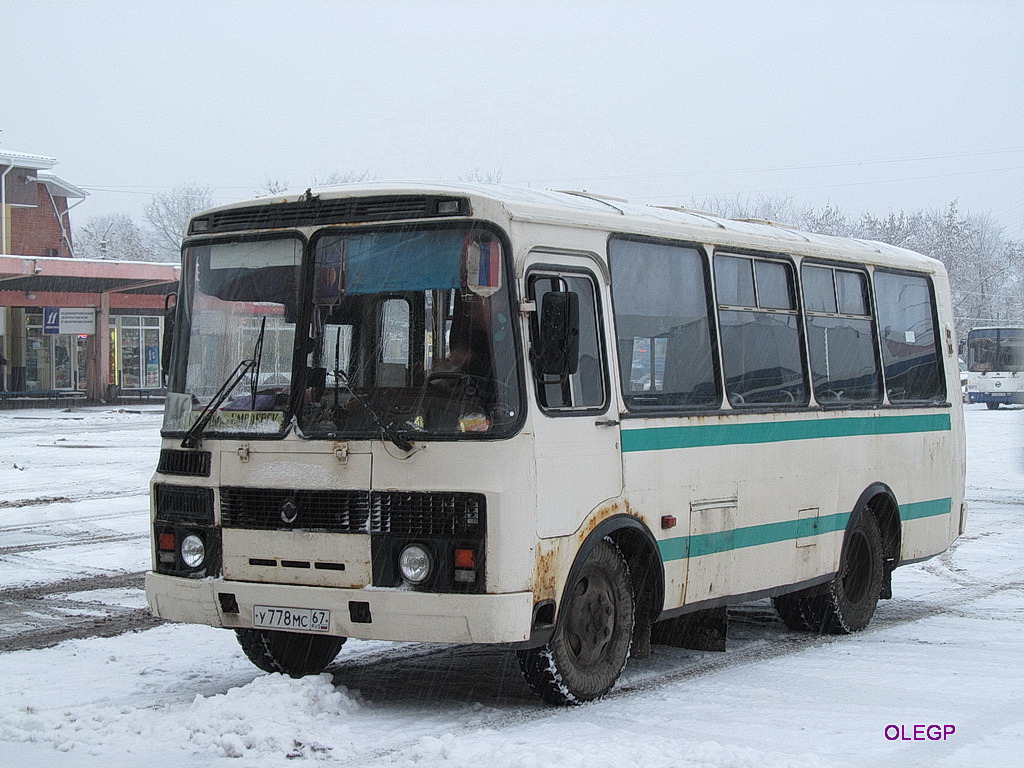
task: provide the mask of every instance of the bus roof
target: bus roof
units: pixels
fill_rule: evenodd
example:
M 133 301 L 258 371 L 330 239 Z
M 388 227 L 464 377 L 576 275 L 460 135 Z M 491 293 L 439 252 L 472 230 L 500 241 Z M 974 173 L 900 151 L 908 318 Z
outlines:
M 774 222 L 722 218 L 715 215 L 681 207 L 643 205 L 584 192 L 545 190 L 498 184 L 425 182 L 373 182 L 334 185 L 300 192 L 295 191 L 219 206 L 197 215 L 251 208 L 257 205 L 295 204 L 313 198 L 324 200 L 365 197 L 415 195 L 449 195 L 469 198 L 473 210 L 490 205 L 498 205 L 509 218 L 516 221 L 568 225 L 726 246 L 762 249 L 787 253 L 874 262 L 944 273 L 945 269 L 939 261 L 910 250 L 873 240 L 839 237 L 802 231 L 791 226 Z

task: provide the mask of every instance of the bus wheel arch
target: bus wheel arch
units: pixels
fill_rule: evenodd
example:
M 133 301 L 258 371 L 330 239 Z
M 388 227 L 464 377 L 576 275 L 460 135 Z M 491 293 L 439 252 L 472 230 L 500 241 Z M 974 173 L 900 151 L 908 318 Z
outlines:
M 891 489 L 883 483 L 876 483 L 864 491 L 855 508 L 870 511 L 878 526 L 882 541 L 883 559 L 883 582 L 880 597 L 887 600 L 892 597 L 891 576 L 901 559 L 902 541 L 902 529 L 899 511 L 899 506 Z
M 877 520 L 870 506 L 860 506 L 854 513 L 844 535 L 838 572 L 830 583 L 828 594 L 822 597 L 822 609 L 814 622 L 817 631 L 835 634 L 848 634 L 864 629 L 872 617 L 883 588 L 885 568 L 883 540 Z
M 637 519 L 629 516 L 618 516 L 601 521 L 583 542 L 570 569 L 557 609 L 554 632 L 544 646 L 518 651 L 520 667 L 528 684 L 545 702 L 557 704 L 575 704 L 600 698 L 615 684 L 635 646 L 638 633 L 649 648 L 650 627 L 653 613 L 661 611 L 661 569 L 654 567 L 656 548 L 653 537 Z
M 891 572 L 899 562 L 901 541 L 898 507 L 890 488 L 877 482 L 864 491 L 858 500 L 845 530 L 837 573 L 825 584 L 792 593 L 779 595 L 773 598 L 776 611 L 789 628 L 827 634 L 847 634 L 864 629 L 872 617 L 879 598 L 891 597 Z
M 613 519 L 606 535 L 618 546 L 629 566 L 635 606 L 634 638 L 631 656 L 635 658 L 647 658 L 650 654 L 651 627 L 664 608 L 664 565 L 655 539 L 648 529 L 635 518 L 626 516 L 625 520 Z

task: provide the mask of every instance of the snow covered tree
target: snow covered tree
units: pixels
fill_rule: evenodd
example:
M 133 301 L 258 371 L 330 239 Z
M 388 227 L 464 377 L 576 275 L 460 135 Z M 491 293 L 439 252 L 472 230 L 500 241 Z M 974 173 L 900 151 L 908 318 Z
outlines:
M 152 234 L 140 228 L 129 214 L 120 213 L 92 217 L 83 225 L 74 229 L 75 257 L 80 258 L 143 261 L 154 261 L 163 260 L 154 243 Z M 176 255 L 172 260 L 177 261 Z
M 162 259 L 173 261 L 178 260 L 180 247 L 189 218 L 197 212 L 213 206 L 212 187 L 207 185 L 183 184 L 166 193 L 154 195 L 143 211 L 144 216 L 155 232 Z

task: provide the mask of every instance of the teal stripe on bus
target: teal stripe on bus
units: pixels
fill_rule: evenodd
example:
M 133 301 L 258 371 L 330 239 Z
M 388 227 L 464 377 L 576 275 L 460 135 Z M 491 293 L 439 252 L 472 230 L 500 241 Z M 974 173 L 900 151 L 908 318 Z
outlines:
M 951 430 L 950 414 L 915 414 L 911 415 L 827 418 L 745 423 L 707 424 L 691 426 L 622 429 L 621 436 L 623 453 L 684 448 L 758 444 L 827 438 L 947 431 Z
M 950 514 L 952 510 L 952 498 L 945 498 L 903 505 L 900 506 L 900 516 L 903 521 Z
M 718 532 L 670 538 L 659 542 L 659 549 L 663 562 L 723 553 L 729 551 L 841 531 L 845 529 L 851 514 L 846 512 L 817 517 L 771 523 Z M 903 521 L 948 514 L 952 508 L 952 498 L 946 498 L 901 505 L 900 514 Z

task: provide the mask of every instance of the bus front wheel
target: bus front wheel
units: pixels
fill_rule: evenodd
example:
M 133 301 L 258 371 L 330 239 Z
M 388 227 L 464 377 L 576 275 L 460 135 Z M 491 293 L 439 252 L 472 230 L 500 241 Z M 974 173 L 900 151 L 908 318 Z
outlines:
M 297 678 L 321 673 L 336 657 L 345 641 L 345 637 L 318 635 L 259 629 L 235 629 L 236 637 L 244 653 L 255 666 L 266 672 L 278 672 Z
M 626 664 L 631 644 L 635 613 L 634 600 L 627 563 L 618 547 L 607 538 L 597 543 L 582 566 L 571 577 L 552 638 L 545 646 L 518 652 L 520 667 L 529 686 L 546 702 L 556 704 L 576 704 L 599 698 L 612 688 Z

